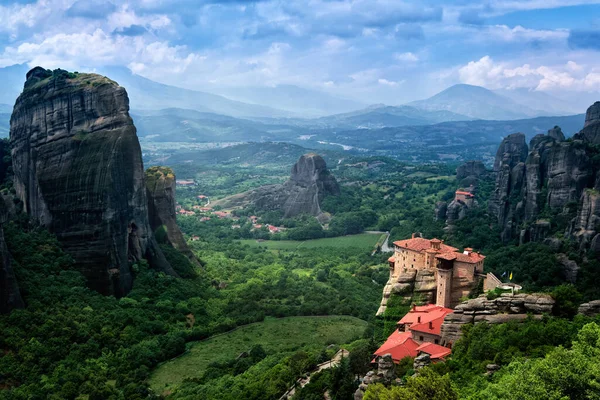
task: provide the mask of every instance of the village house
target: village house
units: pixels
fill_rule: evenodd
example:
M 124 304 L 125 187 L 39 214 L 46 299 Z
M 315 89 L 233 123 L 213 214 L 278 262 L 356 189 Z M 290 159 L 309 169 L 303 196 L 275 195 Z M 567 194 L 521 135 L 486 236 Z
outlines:
M 281 230 L 277 227 L 272 225 L 267 225 L 267 227 L 270 233 L 277 233 Z
M 466 189 L 459 189 L 455 192 L 455 196 L 454 201 L 464 203 L 465 205 L 469 207 L 473 206 L 473 204 L 475 200 L 475 196 L 473 192 L 474 190 L 472 186 L 471 187 L 465 190 Z
M 461 298 L 468 296 L 479 284 L 484 279 L 484 286 L 488 290 L 496 287 L 485 281 L 489 277 L 491 283 L 495 278 L 483 273 L 483 269 L 485 256 L 475 251 L 471 248 L 466 248 L 461 252 L 456 248 L 447 245 L 438 239 L 426 239 L 413 234 L 412 238 L 394 242 L 394 255 L 389 258 L 390 270 L 390 276 L 392 280 L 401 274 L 413 270 L 419 271 L 425 269 L 433 271 L 437 287 L 434 294 L 436 305 L 443 307 L 450 308 L 458 304 Z
M 391 334 L 383 345 L 374 353 L 375 356 L 374 363 L 377 358 L 386 354 L 390 354 L 395 363 L 399 363 L 403 358 L 408 357 L 414 358 L 423 353 L 428 353 L 432 362 L 442 361 L 451 353 L 451 349 L 440 345 L 441 339 L 441 326 L 446 315 L 452 312 L 452 309 L 447 308 L 431 304 L 424 306 L 413 306 L 409 312 L 398 322 L 396 330 Z
M 192 186 L 196 185 L 195 184 L 194 180 L 176 180 L 176 185 L 181 186 L 187 187 Z

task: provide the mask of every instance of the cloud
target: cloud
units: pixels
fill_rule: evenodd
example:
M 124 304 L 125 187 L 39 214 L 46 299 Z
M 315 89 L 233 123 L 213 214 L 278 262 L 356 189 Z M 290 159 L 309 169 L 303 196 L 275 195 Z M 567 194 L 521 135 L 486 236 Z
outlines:
M 382 78 L 378 79 L 378 81 L 380 85 L 390 86 L 394 87 L 399 85 L 403 81 L 395 82 L 397 81 L 392 81 Z
M 509 63 L 495 62 L 490 56 L 485 56 L 476 61 L 472 61 L 458 69 L 459 80 L 464 83 L 486 87 L 490 89 L 509 88 L 507 89 L 526 88 L 544 91 L 561 90 L 587 91 L 600 90 L 600 72 L 591 67 L 585 67 L 572 61 L 562 64 L 549 66 L 545 65 L 533 66 L 529 64 L 515 65 Z
M 406 52 L 404 53 L 394 54 L 394 58 L 399 61 L 404 62 L 415 62 L 419 60 L 418 56 L 411 52 Z
M 93 68 L 108 65 L 128 65 L 135 62 L 137 70 L 153 68 L 156 73 L 173 72 L 179 73 L 185 71 L 190 64 L 200 56 L 194 53 L 188 53 L 185 48 L 178 46 L 170 46 L 165 42 L 156 41 L 147 43 L 142 37 L 113 36 L 98 28 L 94 33 L 58 34 L 47 38 L 39 42 L 25 42 L 16 47 L 7 47 L 0 56 L 0 64 L 6 65 L 27 62 L 30 66 L 39 65 L 49 68 L 55 68 L 82 69 L 82 67 Z
M 144 27 L 140 25 L 131 25 L 131 26 L 123 28 L 123 27 L 116 29 L 113 33 L 118 35 L 129 36 L 140 36 L 146 33 L 147 33 L 147 29 Z

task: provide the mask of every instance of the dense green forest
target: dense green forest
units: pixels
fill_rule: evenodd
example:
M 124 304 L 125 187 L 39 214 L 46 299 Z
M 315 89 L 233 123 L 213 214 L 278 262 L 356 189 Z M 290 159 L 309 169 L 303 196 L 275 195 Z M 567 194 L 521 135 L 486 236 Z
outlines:
M 520 324 L 469 326 L 448 362 L 432 366 L 411 379 L 413 365 L 401 362 L 396 372 L 405 378 L 406 386 L 388 388 L 375 385 L 367 391 L 366 399 L 511 398 L 507 393 L 518 393 L 517 398 L 593 398 L 598 389 L 596 358 L 600 347 L 598 321 L 574 315 L 578 303 L 598 297 L 598 261 L 589 254 L 580 254 L 564 239 L 559 250 L 537 243 L 503 245 L 499 240 L 499 232 L 485 211 L 492 182 L 482 180 L 478 194 L 480 205 L 450 231 L 432 217 L 436 200 L 450 200 L 458 186 L 451 165 L 408 166 L 382 158 L 362 158 L 336 164 L 333 173 L 342 185 L 342 195 L 325 199 L 322 208 L 333 216 L 327 230 L 307 215 L 283 221 L 280 215 L 252 209 L 239 210 L 241 229 L 232 229 L 230 220 L 214 218 L 203 222 L 196 216 L 180 217 L 178 221 L 187 238 L 200 237 L 188 243 L 204 267 L 194 266 L 175 250 L 162 246 L 168 259 L 183 278 L 177 279 L 152 270 L 144 262 L 134 266 L 136 277 L 133 290 L 125 298 L 104 297 L 86 288 L 83 278 L 51 233 L 31 225 L 25 217 L 5 225 L 6 237 L 27 308 L 0 317 L 0 399 L 137 399 L 163 396 L 192 399 L 277 399 L 300 377 L 331 357 L 340 346 L 351 351 L 339 366 L 313 375 L 309 384 L 295 394 L 298 399 L 318 399 L 327 389 L 335 400 L 349 399 L 357 386 L 356 376 L 369 371 L 371 356 L 410 305 L 391 299 L 384 318 L 374 318 L 388 273 L 387 254 L 371 254 L 372 246 L 293 246 L 280 248 L 243 244 L 240 239 L 303 240 L 358 233 L 365 230 L 390 231 L 390 241 L 408 237 L 412 232 L 443 238 L 456 247 L 471 246 L 487 255 L 486 269 L 499 274 L 510 270 L 526 290 L 550 291 L 557 301 L 557 315 Z M 367 322 L 365 331 L 356 337 L 323 339 L 322 344 L 303 342 L 292 348 L 277 349 L 255 345 L 249 338 L 244 355 L 207 361 L 207 368 L 166 391 L 149 389 L 158 365 L 190 351 L 196 342 L 266 318 L 324 315 L 351 315 Z M 209 178 L 212 173 L 235 174 L 241 183 L 247 173 L 272 182 L 286 179 L 287 170 L 276 164 L 271 169 L 249 166 L 222 171 L 215 165 L 198 186 L 177 191 L 180 204 L 189 205 L 201 194 L 218 197 L 238 192 L 241 186 Z M 555 255 L 560 250 L 582 266 L 577 285 L 564 285 L 564 276 Z M 244 217 L 256 213 L 263 222 L 289 227 L 284 233 L 275 234 L 254 230 Z M 175 165 L 178 177 L 201 177 L 204 166 Z M 484 375 L 486 364 L 494 362 L 503 368 L 491 377 Z

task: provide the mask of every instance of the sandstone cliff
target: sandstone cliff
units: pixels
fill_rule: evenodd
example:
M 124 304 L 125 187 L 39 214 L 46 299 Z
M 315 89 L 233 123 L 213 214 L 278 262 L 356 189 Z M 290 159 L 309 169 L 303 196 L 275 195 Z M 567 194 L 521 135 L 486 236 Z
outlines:
M 131 289 L 133 277 L 131 265 L 145 257 L 152 267 L 170 274 L 175 274 L 160 250 L 150 228 L 140 147 L 133 122 L 129 114 L 129 101 L 125 89 L 107 78 L 93 74 L 73 74 L 60 70 L 52 72 L 36 67 L 28 73 L 23 93 L 17 99 L 11 119 L 10 138 L 12 149 L 15 189 L 30 217 L 55 233 L 66 251 L 71 254 L 92 288 L 104 294 L 124 295 Z
M 326 195 L 339 195 L 340 190 L 337 182 L 328 169 L 323 158 L 316 154 L 310 153 L 300 157 L 297 163 L 292 167 L 290 179 L 281 185 L 273 185 L 265 186 L 217 201 L 213 205 L 219 205 L 226 208 L 241 207 L 251 204 L 262 210 L 281 210 L 285 218 L 291 217 L 301 214 L 309 214 L 315 216 L 321 214 L 321 203 Z
M 533 241 L 541 241 L 551 233 L 551 221 L 547 219 L 539 219 L 541 215 L 553 215 L 571 219 L 576 211 L 577 215 L 566 230 L 566 234 L 578 240 L 584 248 L 594 246 L 600 251 L 600 240 L 597 223 L 600 218 L 597 191 L 600 187 L 600 175 L 598 171 L 598 152 L 594 146 L 600 142 L 600 101 L 588 108 L 584 129 L 567 141 L 559 126 L 549 130 L 547 135 L 538 135 L 533 138 L 527 148 L 523 134 L 510 135 L 503 141 L 498 151 L 495 162 L 496 185 L 495 190 L 489 201 L 489 210 L 497 219 L 502 229 L 502 239 L 507 241 L 514 237 L 520 237 L 520 242 Z M 516 227 L 522 227 L 519 232 Z
M 176 200 L 175 195 L 176 187 L 175 183 L 176 179 L 175 175 L 172 169 L 167 167 L 157 166 L 146 169 L 146 183 L 148 202 L 148 209 L 150 226 L 156 237 L 160 242 L 164 241 L 188 257 L 193 263 L 200 264 L 188 246 L 176 222 Z

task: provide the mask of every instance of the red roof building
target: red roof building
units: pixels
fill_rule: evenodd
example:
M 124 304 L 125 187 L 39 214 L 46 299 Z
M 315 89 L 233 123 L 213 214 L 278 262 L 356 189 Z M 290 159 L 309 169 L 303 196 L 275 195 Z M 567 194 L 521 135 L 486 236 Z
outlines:
M 441 341 L 441 326 L 446 316 L 454 310 L 431 304 L 424 306 L 414 306 L 398 323 L 398 328 L 390 335 L 386 341 L 374 354 L 377 356 L 382 356 L 386 354 L 391 354 L 393 359 L 397 364 L 403 357 L 416 357 L 421 351 L 430 354 L 432 360 L 442 360 L 451 353 L 451 349 L 438 345 Z
M 418 354 L 417 349 L 420 345 L 414 341 L 410 332 L 402 332 L 395 330 L 388 338 L 384 344 L 374 353 L 377 356 L 382 356 L 389 353 L 395 363 L 399 363 L 403 358 L 408 357 L 415 358 Z
M 413 271 L 429 270 L 434 272 L 437 288 L 434 293 L 435 304 L 444 307 L 451 307 L 459 303 L 461 298 L 469 294 L 479 283 L 482 279 L 486 279 L 483 273 L 484 256 L 470 248 L 465 248 L 462 252 L 438 239 L 426 239 L 413 234 L 412 238 L 394 242 L 395 248 L 394 255 L 388 259 L 390 267 L 390 280 L 393 281 L 401 275 L 407 273 L 414 273 Z M 379 315 L 384 311 L 380 308 Z
M 424 343 L 419 346 L 416 350 L 418 354 L 423 353 L 429 354 L 432 361 L 444 361 L 446 357 L 451 354 L 451 349 L 440 345 L 429 343 Z

